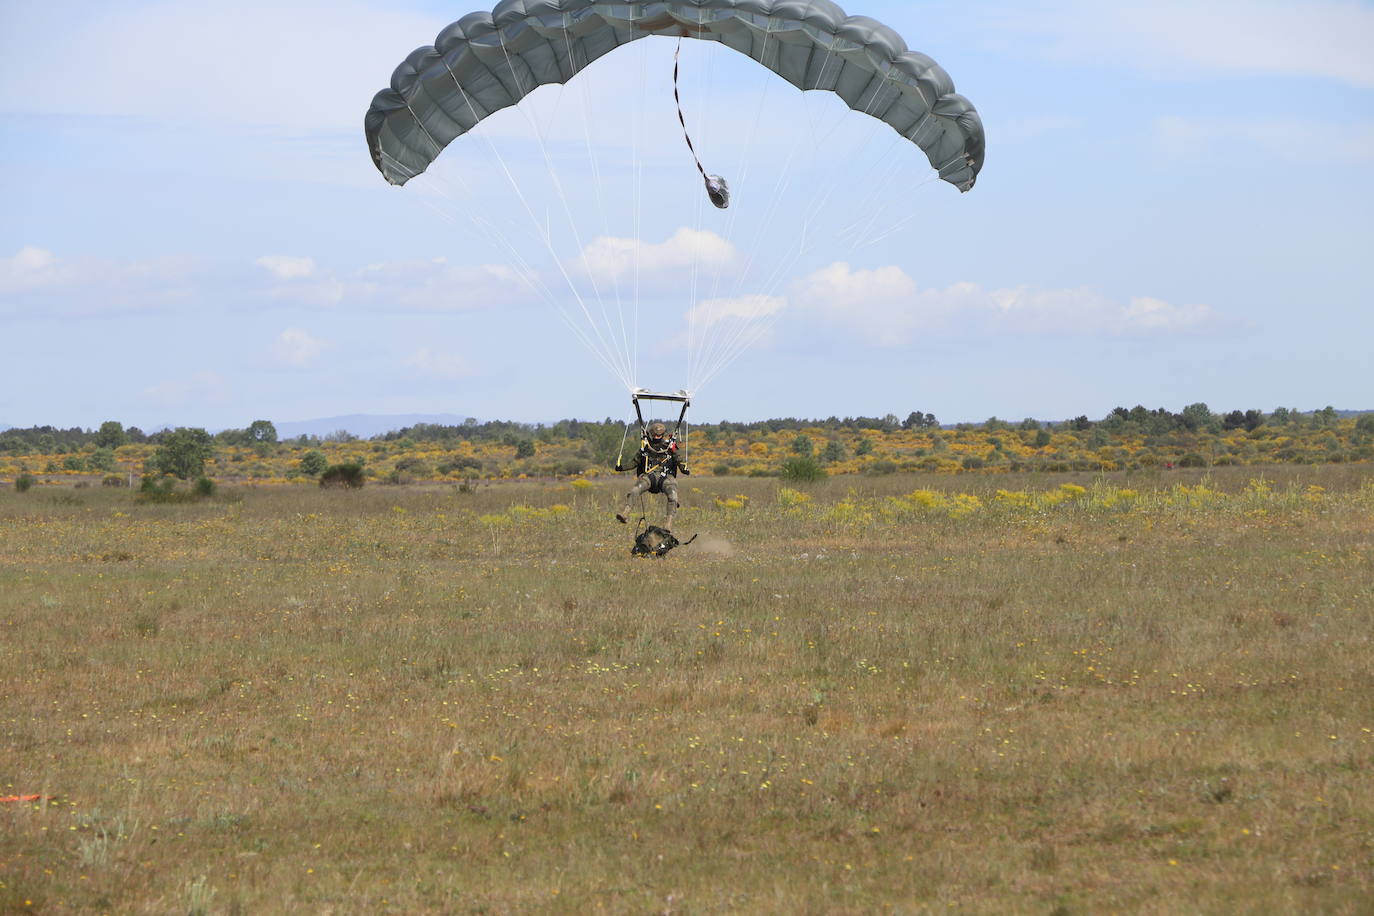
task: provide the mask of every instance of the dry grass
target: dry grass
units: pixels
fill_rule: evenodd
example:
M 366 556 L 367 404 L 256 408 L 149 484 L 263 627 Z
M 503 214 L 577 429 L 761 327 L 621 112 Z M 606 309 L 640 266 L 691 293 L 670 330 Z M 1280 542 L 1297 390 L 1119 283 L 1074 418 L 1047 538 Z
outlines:
M 0 493 L 0 793 L 41 792 L 55 801 L 0 806 L 0 910 L 241 913 L 588 912 L 1368 912 L 1374 878 L 1374 677 L 1374 487 L 1368 465 L 1346 465 L 1237 472 L 1232 476 L 887 478 L 835 480 L 783 493 L 775 480 L 687 479 L 680 532 L 703 537 L 663 561 L 629 559 L 627 531 L 611 521 L 612 485 L 502 484 L 463 494 L 455 488 L 243 489 L 197 504 L 137 505 L 126 490 Z

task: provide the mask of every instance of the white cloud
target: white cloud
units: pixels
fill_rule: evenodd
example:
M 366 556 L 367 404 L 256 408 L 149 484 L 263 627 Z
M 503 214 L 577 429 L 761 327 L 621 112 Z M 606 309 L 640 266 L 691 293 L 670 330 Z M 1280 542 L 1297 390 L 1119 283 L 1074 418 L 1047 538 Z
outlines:
M 739 297 L 710 299 L 701 301 L 690 310 L 688 316 L 690 321 L 702 326 L 707 327 L 724 321 L 733 320 L 748 323 L 781 313 L 787 306 L 786 297 L 759 295 L 748 295 Z
M 899 267 L 892 266 L 871 270 L 853 271 L 847 263 L 837 262 L 798 281 L 793 287 L 792 298 L 802 307 L 816 311 L 832 320 L 853 326 L 884 344 L 895 344 L 903 341 L 915 317 L 909 307 L 917 301 L 917 284 Z
M 1374 86 L 1374 8 L 1351 0 L 1159 0 L 1146 4 L 1102 3 L 1097 0 L 1050 0 L 1011 4 L 995 0 L 982 6 L 975 20 L 1012 38 L 1011 47 L 1024 48 L 1028 37 L 1041 39 L 1039 52 L 1054 59 L 1129 67 L 1164 78 L 1210 73 L 1264 74 L 1322 77 L 1365 88 Z
M 302 328 L 286 328 L 277 338 L 273 346 L 273 355 L 277 362 L 290 367 L 303 368 L 313 364 L 329 344 L 312 336 Z
M 657 287 L 666 283 L 683 284 L 685 276 L 694 270 L 709 275 L 726 272 L 739 262 L 737 250 L 730 242 L 713 232 L 681 227 L 664 242 L 652 243 L 636 239 L 602 236 L 592 241 L 570 265 L 571 270 L 600 284 L 632 281 L 637 274 L 641 286 Z
M 26 245 L 12 256 L 0 258 L 0 313 L 64 317 L 76 315 L 103 315 L 162 309 L 186 301 L 190 294 L 198 268 L 196 262 L 186 258 L 166 257 L 121 262 L 90 258 L 73 259 L 63 258 L 46 249 Z
M 12 256 L 0 259 L 0 295 L 50 286 L 63 282 L 64 274 L 52 252 L 27 245 Z
M 455 379 L 472 375 L 473 371 L 466 361 L 454 354 L 435 352 L 426 347 L 418 349 L 405 360 L 405 366 L 422 376 L 441 379 Z
M 255 263 L 268 271 L 280 280 L 288 280 L 312 277 L 316 272 L 316 264 L 313 258 L 281 255 L 268 255 L 256 259 Z
M 792 306 L 819 314 L 885 346 L 904 345 L 919 337 L 1018 335 L 1023 336 L 1133 336 L 1195 332 L 1217 325 L 1219 318 L 1207 305 L 1175 305 L 1152 297 L 1134 297 L 1123 303 L 1088 288 L 1033 290 L 1024 287 L 986 289 L 975 283 L 957 283 L 943 289 L 922 289 L 900 268 L 893 266 L 870 270 L 855 270 L 841 261 L 795 282 L 790 295 Z
M 1318 167 L 1343 162 L 1374 162 L 1374 123 L 1324 122 L 1289 119 L 1242 120 L 1237 119 L 1168 117 L 1157 119 L 1153 126 L 1154 143 L 1163 155 L 1182 160 L 1193 158 L 1202 150 L 1214 147 L 1233 149 L 1242 144 L 1260 148 L 1277 157 Z
M 486 308 L 527 302 L 534 297 L 534 291 L 529 282 L 515 269 L 502 264 L 454 265 L 442 258 L 428 261 L 390 262 L 370 265 L 361 271 L 358 282 L 349 290 L 349 298 L 365 301 L 379 308 L 442 312 Z

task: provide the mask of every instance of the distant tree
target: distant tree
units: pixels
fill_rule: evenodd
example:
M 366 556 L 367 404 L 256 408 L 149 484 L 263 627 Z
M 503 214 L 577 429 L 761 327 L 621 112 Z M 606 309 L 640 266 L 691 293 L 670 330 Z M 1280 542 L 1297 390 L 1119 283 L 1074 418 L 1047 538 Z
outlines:
M 1080 415 L 1072 420 L 1070 425 L 1072 429 L 1080 431 L 1091 429 L 1094 424 L 1084 415 Z
M 533 440 L 529 439 L 520 439 L 515 444 L 515 458 L 522 459 L 534 457 L 535 453 L 535 446 Z
M 829 439 L 820 456 L 822 462 L 831 463 L 842 461 L 846 458 L 846 450 L 844 444 L 838 439 Z
M 903 429 L 917 429 L 928 428 L 938 426 L 938 422 L 933 414 L 927 413 L 924 414 L 918 411 L 913 411 L 902 423 Z
M 1361 433 L 1374 434 L 1374 413 L 1366 413 L 1359 416 L 1355 424 L 1355 429 Z
M 278 435 L 274 425 L 269 420 L 255 420 L 245 429 L 245 439 L 250 442 L 273 443 L 278 443 Z
M 91 467 L 103 471 L 110 471 L 114 469 L 115 463 L 113 448 L 107 446 L 95 449 L 90 455 L 88 461 Z
M 128 444 L 129 438 L 120 422 L 112 420 L 104 421 L 94 436 L 93 443 L 96 447 L 113 449 Z
M 199 428 L 186 428 L 182 427 L 165 434 L 153 455 L 150 464 L 160 473 L 177 477 L 184 480 L 203 476 L 205 463 L 213 456 L 212 439 L 206 430 Z
M 790 444 L 790 449 L 794 454 L 804 457 L 809 457 L 813 455 L 814 447 L 812 440 L 804 434 L 798 433 L 792 440 Z
M 863 456 L 871 454 L 874 450 L 874 444 L 869 438 L 865 436 L 857 444 L 855 450 L 855 454 L 859 456 Z
M 308 476 L 315 477 L 322 473 L 328 466 L 327 458 L 319 451 L 312 449 L 301 456 L 298 463 L 301 471 Z
M 1037 430 L 1036 435 L 1033 441 L 1034 447 L 1041 448 L 1048 446 L 1052 440 L 1052 436 L 1048 430 L 1042 428 Z
M 1338 418 L 1337 414 L 1333 406 L 1329 405 L 1315 412 L 1313 417 L 1315 425 L 1319 427 L 1328 427 L 1334 425 Z
M 1269 419 L 1271 424 L 1276 426 L 1289 425 L 1292 421 L 1292 415 L 1287 407 L 1277 407 L 1271 414 Z
M 1198 402 L 1185 407 L 1181 414 L 1183 425 L 1190 431 L 1204 430 L 1213 425 L 1214 416 L 1206 404 L 1202 402 Z

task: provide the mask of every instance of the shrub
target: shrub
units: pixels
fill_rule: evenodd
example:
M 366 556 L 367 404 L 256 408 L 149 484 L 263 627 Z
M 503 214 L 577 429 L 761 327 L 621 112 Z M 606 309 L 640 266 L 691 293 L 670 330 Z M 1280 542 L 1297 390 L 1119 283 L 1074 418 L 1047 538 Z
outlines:
M 795 482 L 811 482 L 821 479 L 826 476 L 825 472 L 814 458 L 807 456 L 796 456 L 783 461 L 779 475 L 784 480 Z
M 344 487 L 352 489 L 361 488 L 364 483 L 363 467 L 361 463 L 351 462 L 331 466 L 320 475 L 320 486 L 325 487 Z
M 720 463 L 712 466 L 710 470 L 713 476 L 727 476 L 732 470 L 729 464 Z
M 298 461 L 301 472 L 312 477 L 319 476 L 328 466 L 328 462 L 324 455 L 318 450 L 309 450 Z
M 1190 452 L 1181 457 L 1177 463 L 1178 467 L 1196 468 L 1208 466 L 1208 462 L 1201 454 L 1194 452 Z
M 116 474 L 111 474 L 104 477 L 102 481 L 102 486 L 107 487 L 123 487 L 127 486 L 127 481 L 124 476 Z
M 864 466 L 863 471 L 868 474 L 881 475 L 891 474 L 897 471 L 897 465 L 894 461 L 883 459 L 874 461 Z
M 15 488 L 17 492 L 26 492 L 33 486 L 37 479 L 31 475 L 26 473 L 18 476 L 15 480 Z
M 205 430 L 200 428 L 179 428 L 165 436 L 151 459 L 154 470 L 183 479 L 202 476 L 205 463 L 212 457 L 213 440 Z
M 142 478 L 137 500 L 141 502 L 170 503 L 182 503 L 211 496 L 215 490 L 215 483 L 205 476 L 200 476 L 189 490 L 177 490 L 178 479 L 169 475 L 159 477 L 149 474 Z
M 483 467 L 482 461 L 474 457 L 459 456 L 448 461 L 438 464 L 437 469 L 441 474 L 448 475 L 458 471 L 468 470 L 481 471 Z

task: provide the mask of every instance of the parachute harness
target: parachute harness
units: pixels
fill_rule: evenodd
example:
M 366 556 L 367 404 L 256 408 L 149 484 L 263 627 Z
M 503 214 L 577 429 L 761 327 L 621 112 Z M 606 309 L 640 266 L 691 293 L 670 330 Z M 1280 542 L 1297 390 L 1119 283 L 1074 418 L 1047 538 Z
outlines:
M 682 39 L 679 37 L 674 56 L 673 80 L 674 88 L 674 97 L 680 122 L 686 143 L 692 155 L 697 168 L 703 179 L 708 196 L 714 206 L 720 209 L 728 208 L 730 200 L 728 182 L 722 176 L 707 174 L 696 152 L 688 130 L 682 108 L 679 87 L 679 63 Z

